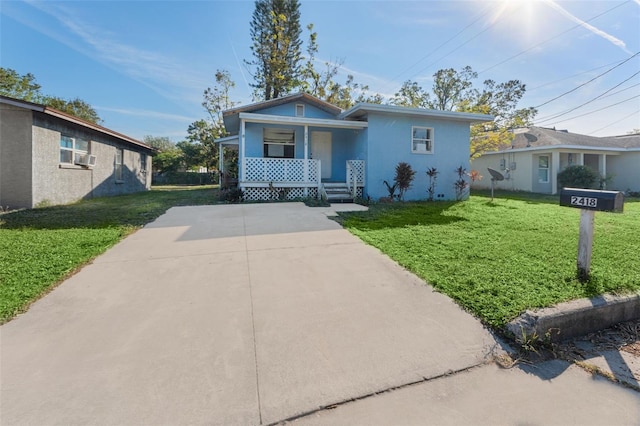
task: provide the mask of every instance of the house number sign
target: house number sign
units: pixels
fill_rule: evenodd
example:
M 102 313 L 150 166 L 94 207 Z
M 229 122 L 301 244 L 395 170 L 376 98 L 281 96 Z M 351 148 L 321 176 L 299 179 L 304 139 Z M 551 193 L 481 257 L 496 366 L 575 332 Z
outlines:
M 598 203 L 598 199 L 596 198 L 587 197 L 581 196 L 571 196 L 570 204 L 576 206 L 596 208 Z

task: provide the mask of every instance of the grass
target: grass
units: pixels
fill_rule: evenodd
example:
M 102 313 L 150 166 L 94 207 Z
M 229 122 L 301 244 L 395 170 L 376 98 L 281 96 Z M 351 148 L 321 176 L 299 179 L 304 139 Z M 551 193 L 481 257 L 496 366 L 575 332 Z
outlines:
M 512 194 L 496 193 L 497 198 L 492 202 L 486 193 L 474 194 L 468 202 L 432 202 L 381 204 L 371 206 L 369 212 L 343 213 L 340 220 L 347 229 L 367 243 L 378 248 L 404 267 L 415 273 L 439 291 L 448 295 L 488 325 L 498 329 L 527 309 L 551 306 L 563 301 L 607 293 L 623 293 L 640 289 L 640 200 L 626 200 L 623 214 L 596 213 L 594 241 L 590 280 L 583 284 L 577 279 L 576 262 L 580 210 L 558 206 L 558 197 L 529 194 Z
M 212 204 L 217 201 L 217 189 L 211 186 L 191 187 L 154 187 L 151 191 L 120 196 L 97 198 L 66 205 L 23 210 L 0 214 L 0 325 L 26 309 L 29 305 L 71 274 L 129 234 L 145 224 L 154 220 L 170 207 L 182 205 L 201 205 Z

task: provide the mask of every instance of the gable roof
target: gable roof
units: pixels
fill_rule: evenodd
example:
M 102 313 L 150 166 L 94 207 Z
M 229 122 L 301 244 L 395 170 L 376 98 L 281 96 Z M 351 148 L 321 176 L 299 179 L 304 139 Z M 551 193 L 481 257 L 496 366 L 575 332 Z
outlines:
M 409 116 L 417 116 L 457 121 L 462 121 L 472 123 L 477 123 L 493 121 L 495 117 L 491 115 L 483 114 L 458 112 L 407 107 L 392 105 L 360 103 L 339 115 L 339 118 L 358 120 L 365 119 L 368 114 L 372 112 L 387 114 L 393 114 Z
M 336 115 L 343 111 L 342 109 L 334 105 L 306 93 L 297 93 L 273 99 L 259 102 L 223 111 L 223 116 L 226 116 L 236 114 L 243 112 L 251 112 L 292 102 L 294 101 L 303 100 L 330 114 Z
M 522 150 L 559 147 L 569 147 L 596 148 L 605 150 L 610 149 L 618 150 L 632 148 L 640 148 L 640 135 L 629 135 L 613 137 L 595 137 L 581 134 L 571 133 L 565 130 L 558 130 L 533 126 L 528 128 L 514 130 L 515 136 L 511 145 L 506 145 L 499 147 L 499 151 L 518 149 Z
M 65 121 L 93 131 L 119 139 L 127 144 L 136 146 L 152 152 L 156 149 L 142 142 L 123 134 L 99 125 L 79 118 L 47 106 L 0 95 L 0 104 L 5 104 L 38 112 L 61 119 Z

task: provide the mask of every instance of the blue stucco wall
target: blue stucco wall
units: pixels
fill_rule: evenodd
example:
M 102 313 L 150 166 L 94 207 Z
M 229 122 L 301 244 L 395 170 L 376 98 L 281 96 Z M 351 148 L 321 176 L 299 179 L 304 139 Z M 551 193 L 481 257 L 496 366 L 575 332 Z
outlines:
M 305 105 L 304 117 L 324 119 L 330 118 L 331 119 L 337 118 L 335 116 L 310 104 L 303 101 L 296 102 L 292 102 L 259 110 L 253 111 L 253 113 L 262 114 L 267 114 L 281 116 L 289 116 L 294 117 L 297 103 Z
M 416 172 L 412 187 L 405 193 L 405 200 L 418 200 L 427 198 L 428 177 L 425 170 L 434 166 L 439 172 L 435 192 L 443 195 L 440 200 L 455 199 L 454 181 L 458 178 L 454 170 L 461 165 L 469 171 L 469 140 L 470 132 L 468 123 L 392 115 L 371 113 L 368 120 L 369 124 L 367 132 L 368 143 L 367 162 L 367 183 L 366 194 L 375 200 L 388 195 L 384 180 L 392 183 L 395 173 L 395 167 L 401 161 L 409 163 Z M 411 149 L 412 126 L 432 127 L 434 131 L 434 139 L 433 154 L 412 154 Z

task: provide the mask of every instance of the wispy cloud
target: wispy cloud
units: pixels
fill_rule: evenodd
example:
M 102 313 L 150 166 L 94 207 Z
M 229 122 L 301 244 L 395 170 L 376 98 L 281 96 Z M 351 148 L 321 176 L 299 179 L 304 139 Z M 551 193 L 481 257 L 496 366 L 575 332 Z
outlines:
M 584 21 L 572 14 L 552 0 L 544 0 L 546 4 L 558 11 L 571 20 L 577 23 L 589 31 L 596 35 L 605 39 L 629 54 L 634 53 L 627 49 L 625 42 L 608 33 L 593 26 Z M 640 4 L 640 0 L 635 1 Z
M 206 78 L 196 74 L 182 65 L 178 59 L 136 47 L 116 40 L 116 35 L 95 25 L 83 21 L 72 8 L 56 3 L 28 1 L 28 4 L 56 20 L 69 32 L 68 34 L 45 27 L 33 22 L 24 22 L 29 26 L 83 54 L 145 85 L 164 97 L 171 99 L 184 98 L 184 91 L 196 91 L 201 92 L 207 84 Z
M 154 111 L 135 109 L 116 108 L 100 106 L 94 106 L 99 111 L 106 111 L 131 116 L 136 116 L 140 117 L 153 118 L 189 123 L 193 122 L 197 120 L 197 118 L 174 114 L 170 114 Z

